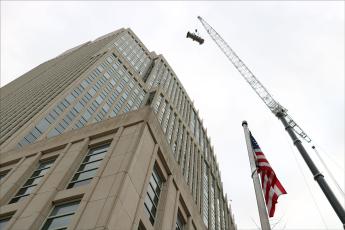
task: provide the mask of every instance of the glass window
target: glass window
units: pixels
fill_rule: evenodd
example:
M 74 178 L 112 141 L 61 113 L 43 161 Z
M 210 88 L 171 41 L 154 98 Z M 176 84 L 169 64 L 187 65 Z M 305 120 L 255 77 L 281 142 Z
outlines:
M 177 215 L 176 226 L 176 230 L 183 230 L 186 224 L 186 223 L 183 218 L 181 214 L 180 213 L 179 211 Z
M 110 82 L 112 85 L 113 86 L 115 86 L 116 83 L 114 79 L 111 79 Z
M 97 103 L 100 104 L 102 103 L 103 99 L 101 96 L 98 96 L 96 99 Z
M 11 200 L 9 203 L 15 203 L 19 201 L 21 199 L 31 194 L 39 182 L 44 176 L 50 168 L 51 166 L 54 162 L 56 158 L 52 159 L 46 160 L 40 162 L 37 168 L 33 173 L 30 178 L 26 181 L 22 187 L 17 193 Z
M 0 218 L 0 229 L 3 230 L 4 230 L 6 226 L 9 222 L 12 216 L 12 215 L 10 216 L 5 216 Z
M 91 96 L 94 96 L 96 93 L 96 91 L 92 88 L 90 88 L 88 92 Z
M 37 129 L 42 133 L 44 133 L 46 131 L 50 124 L 46 118 L 45 118 L 41 120 L 36 126 Z
M 86 110 L 84 114 L 83 115 L 83 116 L 86 121 L 89 120 L 89 119 L 91 116 L 90 112 L 87 110 Z
M 56 136 L 62 133 L 60 132 L 55 128 L 53 129 L 49 132 L 47 136 L 48 138 Z
M 84 88 L 87 88 L 88 84 L 87 80 L 83 80 L 81 84 Z
M 162 186 L 163 182 L 157 170 L 157 166 L 155 164 L 149 183 L 147 193 L 144 203 L 145 211 L 148 215 L 150 221 L 152 225 L 154 224 L 155 216 L 157 211 L 157 207 Z
M 10 170 L 8 170 L 0 172 L 0 181 L 4 178 L 5 178 L 8 173 Z M 0 229 L 1 229 L 1 228 L 0 227 Z
M 44 224 L 41 230 L 48 230 L 57 229 L 61 230 L 63 229 L 67 229 L 68 225 L 69 224 L 72 217 L 75 213 L 79 205 L 80 201 L 74 201 L 72 202 L 63 204 L 55 206 L 51 213 Z
M 99 147 L 94 148 L 90 149 L 79 168 L 78 169 L 67 188 L 71 188 L 80 186 L 86 184 L 88 184 L 91 180 L 96 174 L 98 168 L 106 153 L 109 146 L 109 144 L 106 144 Z
M 76 112 L 80 112 L 82 110 L 83 106 L 80 102 L 80 100 L 75 106 L 74 108 L 78 111 Z
M 208 177 L 209 173 L 208 170 L 208 166 L 207 166 L 205 161 L 204 160 L 203 165 L 202 171 L 203 177 L 202 185 L 203 191 L 202 189 L 203 197 L 203 203 L 202 207 L 203 221 L 207 227 L 209 226 L 208 223 L 208 213 L 209 209 L 208 205 L 209 199 L 208 193 L 209 195 L 208 186 Z

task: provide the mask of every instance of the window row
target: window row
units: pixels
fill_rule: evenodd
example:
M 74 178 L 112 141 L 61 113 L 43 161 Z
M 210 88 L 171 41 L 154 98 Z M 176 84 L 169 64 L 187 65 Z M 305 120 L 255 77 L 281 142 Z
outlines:
M 88 184 L 93 179 L 96 174 L 99 167 L 107 152 L 109 144 L 105 144 L 100 146 L 92 148 L 88 151 L 78 169 L 75 173 L 67 187 L 67 189 L 84 185 Z M 16 203 L 28 196 L 33 192 L 37 185 L 41 182 L 44 177 L 49 171 L 51 167 L 54 163 L 57 157 L 41 160 L 38 164 L 36 169 L 26 181 L 20 188 L 9 202 L 9 204 Z
M 187 111 L 186 114 L 190 114 L 188 116 L 189 118 L 185 121 L 187 125 L 189 125 L 190 132 L 191 132 L 194 137 L 196 142 L 199 144 L 201 149 L 203 149 L 203 153 L 208 154 L 208 139 L 206 134 L 198 117 L 193 108 L 189 103 L 186 110 L 184 106 L 182 111 Z M 158 117 L 159 121 L 161 121 L 165 115 L 166 110 L 168 109 L 167 106 L 170 102 L 166 102 L 168 101 L 162 99 L 162 95 L 159 95 L 152 105 L 153 109 L 155 113 L 158 113 Z M 184 112 L 179 111 L 179 109 L 175 107 L 176 113 L 178 113 L 182 119 L 185 115 L 183 114 Z M 163 127 L 163 131 L 165 129 L 164 125 Z M 185 102 L 188 102 L 188 100 L 185 100 Z M 187 105 L 187 103 L 183 104 Z M 168 118 L 170 117 L 166 117 L 166 119 Z
M 44 222 L 40 229 L 41 230 L 66 230 L 71 221 L 71 220 L 73 216 L 76 212 L 80 203 L 80 200 L 72 200 L 74 201 L 70 201 L 54 205 L 49 215 Z M 3 217 L 0 217 L 0 228 L 1 230 L 5 230 L 12 217 L 15 214 L 13 213 L 10 214 Z
M 120 52 L 131 65 L 135 70 L 137 70 L 140 76 L 143 76 L 148 68 L 151 61 L 151 60 L 147 52 L 143 49 L 139 43 L 133 36 L 128 33 L 130 32 L 124 32 L 114 43 L 114 47 Z
M 138 109 L 142 104 L 146 94 L 142 87 L 136 82 L 132 76 L 121 63 L 114 54 L 108 56 L 101 64 L 90 73 L 90 75 L 86 78 L 76 87 L 62 100 L 41 120 L 37 123 L 27 135 L 18 143 L 18 147 L 33 143 L 43 135 L 47 135 L 48 138 L 61 134 L 70 127 L 74 129 L 83 127 L 88 123 L 98 122 L 110 117 L 114 117 L 122 112 L 126 112 Z
M 177 123 L 182 123 L 182 121 L 177 118 L 177 113 L 173 112 L 173 108 L 169 106 L 169 102 L 166 101 L 160 93 L 156 98 L 151 105 L 153 108 L 153 110 L 157 115 L 159 121 L 162 125 L 163 132 L 166 133 L 166 130 L 168 130 L 167 134 L 168 142 L 170 143 L 174 143 L 174 134 L 178 132 L 179 126 Z M 192 118 L 193 118 L 191 123 L 194 128 L 195 125 L 197 132 L 193 133 L 191 127 L 190 129 L 192 134 L 191 134 L 199 145 L 202 152 L 208 159 L 208 152 L 209 152 L 208 148 L 210 148 L 209 142 L 204 130 L 203 130 L 202 126 L 196 117 L 197 117 L 193 110 L 192 114 Z
M 158 111 L 158 105 L 160 101 L 164 100 L 160 94 L 157 99 L 158 103 L 153 103 L 153 110 L 158 113 L 158 119 L 162 125 L 162 129 L 165 133 L 168 141 L 171 145 L 175 159 L 180 165 L 182 173 L 192 193 L 195 202 L 197 202 L 197 197 L 201 195 L 201 200 L 203 209 L 202 212 L 204 223 L 208 225 L 209 206 L 208 205 L 209 200 L 208 191 L 208 182 L 209 171 L 205 162 L 202 166 L 199 159 L 200 153 L 197 146 L 180 121 L 176 118 L 176 114 L 173 113 L 167 102 L 163 102 L 162 109 Z M 217 178 L 220 178 L 216 164 L 214 166 Z M 209 208 L 213 211 L 216 204 L 215 205 L 214 195 L 210 202 L 213 202 L 213 208 Z M 199 184 L 199 177 L 202 177 L 202 184 Z M 203 167 L 202 172 L 198 172 L 200 167 Z M 221 214 L 217 217 L 221 219 Z M 214 211 L 210 214 L 215 215 Z M 217 223 L 221 224 L 220 219 Z M 197 193 L 202 190 L 201 194 Z M 220 206 L 216 208 L 221 208 Z M 200 187 L 200 190 L 197 188 Z M 219 213 L 221 213 L 219 209 Z

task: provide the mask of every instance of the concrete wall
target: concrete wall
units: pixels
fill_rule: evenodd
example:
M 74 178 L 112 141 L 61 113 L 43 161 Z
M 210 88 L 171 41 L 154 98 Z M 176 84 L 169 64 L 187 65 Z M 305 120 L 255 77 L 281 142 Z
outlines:
M 134 111 L 114 118 L 79 129 L 70 131 L 66 133 L 50 139 L 39 141 L 21 149 L 0 153 L 0 171 L 10 170 L 0 183 L 0 216 L 12 215 L 11 221 L 7 224 L 7 229 L 15 230 L 30 229 L 39 229 L 42 225 L 55 204 L 75 199 L 81 199 L 80 206 L 70 222 L 69 229 L 138 229 L 139 223 L 147 229 L 174 229 L 178 210 L 186 222 L 186 229 L 205 229 L 199 210 L 185 181 L 167 143 L 157 120 L 150 108 L 147 107 L 138 111 Z M 67 189 L 66 187 L 82 161 L 89 148 L 103 143 L 110 143 L 108 151 L 99 168 L 96 175 L 88 185 Z M 8 204 L 9 201 L 36 168 L 39 160 L 57 156 L 57 158 L 49 171 L 40 182 L 31 195 L 13 204 Z M 144 200 L 154 164 L 158 166 L 161 175 L 164 180 L 162 191 L 159 197 L 158 209 L 154 226 L 150 222 L 148 216 L 144 210 Z

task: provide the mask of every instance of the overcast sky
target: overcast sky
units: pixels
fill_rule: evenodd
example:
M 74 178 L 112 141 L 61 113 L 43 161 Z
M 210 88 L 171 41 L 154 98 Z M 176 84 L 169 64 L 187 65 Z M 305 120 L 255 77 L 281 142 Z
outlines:
M 341 223 L 324 196 L 298 152 L 294 148 L 282 125 L 266 107 L 206 33 L 197 19 L 198 14 L 215 28 L 271 93 L 310 137 L 340 185 L 344 191 L 344 2 L 316 1 L 294 2 L 290 1 L 282 2 L 224 2 L 180 2 L 143 2 L 56 2 L 1 2 L 1 82 L 2 86 L 42 63 L 75 46 L 123 27 L 130 27 L 150 50 L 165 56 L 195 104 L 211 139 L 219 163 L 224 189 L 231 201 L 232 210 L 239 229 L 256 229 L 259 221 L 245 142 L 241 122 L 247 120 L 250 128 L 288 194 L 280 197 L 275 216 L 271 221 L 275 229 L 342 229 Z M 343 205 L 345 201 L 308 144 L 304 145 Z M 202 45 L 185 38 L 187 31 L 197 29 L 206 42 Z

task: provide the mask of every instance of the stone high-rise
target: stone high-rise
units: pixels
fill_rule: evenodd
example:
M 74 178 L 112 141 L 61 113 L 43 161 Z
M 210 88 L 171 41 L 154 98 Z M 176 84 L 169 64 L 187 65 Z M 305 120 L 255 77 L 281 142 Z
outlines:
M 121 29 L 71 49 L 37 67 L 1 88 L 0 186 L 0 229 L 160 229 L 236 229 L 232 214 L 223 190 L 218 167 L 209 139 L 196 110 L 181 83 L 163 56 L 150 52 L 130 29 Z

